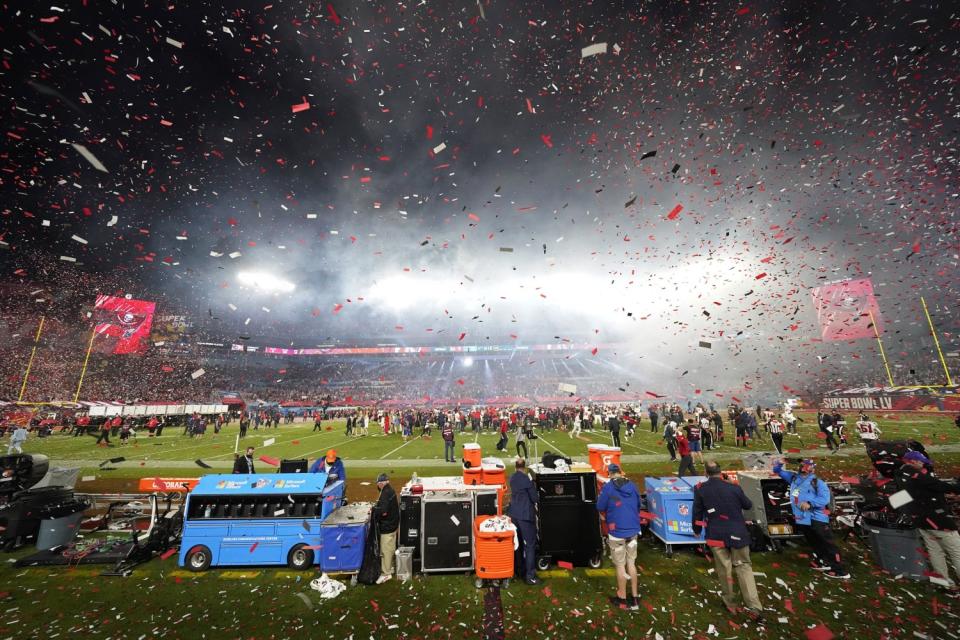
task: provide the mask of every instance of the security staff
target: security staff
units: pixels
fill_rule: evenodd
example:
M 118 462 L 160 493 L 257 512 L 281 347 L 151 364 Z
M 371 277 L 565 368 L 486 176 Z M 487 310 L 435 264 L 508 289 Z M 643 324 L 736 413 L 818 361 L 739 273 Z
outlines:
M 735 575 L 747 613 L 754 622 L 762 623 L 762 605 L 758 595 L 750 557 L 750 535 L 742 511 L 752 509 L 753 505 L 739 486 L 726 481 L 722 478 L 720 465 L 714 461 L 708 461 L 705 466 L 708 480 L 697 485 L 694 491 L 693 514 L 693 532 L 699 535 L 702 529 L 706 527 L 706 538 L 714 559 L 716 572 L 720 583 L 723 602 L 730 614 L 739 612 L 733 586 Z
M 509 508 L 509 515 L 519 531 L 522 547 L 523 569 L 523 576 L 527 585 L 535 585 L 541 583 L 536 574 L 536 545 L 537 541 L 536 520 L 536 506 L 538 502 L 538 497 L 536 489 L 526 472 L 525 459 L 517 458 L 515 465 L 516 470 L 510 479 L 511 500 Z

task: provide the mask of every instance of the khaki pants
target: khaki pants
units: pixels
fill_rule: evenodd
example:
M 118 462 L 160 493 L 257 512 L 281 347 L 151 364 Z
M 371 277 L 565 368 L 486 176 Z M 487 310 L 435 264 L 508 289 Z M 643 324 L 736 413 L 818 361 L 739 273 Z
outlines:
M 397 531 L 389 533 L 380 533 L 381 575 L 392 575 L 394 570 L 394 560 L 396 548 L 397 535 Z
M 716 571 L 720 582 L 724 604 L 729 608 L 737 608 L 738 604 L 734 591 L 733 574 L 735 573 L 743 600 L 747 608 L 760 611 L 762 607 L 758 595 L 751 563 L 749 547 L 735 548 L 712 548 Z
M 950 531 L 918 529 L 929 555 L 929 560 L 932 570 L 940 575 L 945 580 L 953 584 L 958 583 L 950 575 L 947 560 L 948 555 L 957 579 L 960 579 L 960 534 L 956 531 Z

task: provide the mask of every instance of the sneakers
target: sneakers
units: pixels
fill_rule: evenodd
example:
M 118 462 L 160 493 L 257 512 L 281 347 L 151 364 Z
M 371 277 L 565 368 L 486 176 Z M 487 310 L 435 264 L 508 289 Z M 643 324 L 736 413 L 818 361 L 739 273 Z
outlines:
M 750 609 L 748 608 L 743 611 L 751 621 L 758 625 L 765 625 L 765 620 L 760 610 Z
M 539 584 L 542 582 L 539 578 L 535 577 L 531 577 L 533 578 L 529 578 L 525 579 L 525 583 L 528 585 L 534 586 Z
M 376 584 L 380 585 L 385 583 L 392 579 L 391 575 L 382 574 L 378 579 L 377 578 Z
M 812 570 L 825 572 L 831 570 L 831 567 L 828 565 L 822 565 L 816 562 L 811 562 L 810 567 Z
M 628 609 L 629 607 L 628 602 L 625 598 L 621 598 L 617 596 L 610 596 L 609 599 L 610 602 L 613 607 L 621 609 Z
M 841 574 L 832 570 L 827 571 L 823 574 L 829 578 L 841 580 L 847 580 L 851 579 L 851 575 L 848 573 Z
M 635 611 L 639 610 L 640 606 L 640 601 L 638 596 L 632 596 L 627 599 L 627 604 L 630 610 Z

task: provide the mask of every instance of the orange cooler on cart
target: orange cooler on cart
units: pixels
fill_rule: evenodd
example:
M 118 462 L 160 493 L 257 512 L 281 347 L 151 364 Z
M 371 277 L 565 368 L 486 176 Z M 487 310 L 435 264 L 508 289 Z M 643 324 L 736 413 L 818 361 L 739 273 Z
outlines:
M 589 463 L 592 469 L 600 474 L 602 465 L 601 454 L 602 450 L 606 448 L 607 445 L 599 444 L 589 444 L 587 448 L 588 448 Z
M 504 486 L 506 483 L 506 479 L 505 468 L 499 465 L 485 464 L 482 467 L 482 479 L 484 485 L 497 485 Z
M 599 453 L 601 468 L 597 470 L 598 474 L 607 477 L 608 475 L 607 469 L 610 464 L 615 464 L 620 465 L 621 457 L 621 449 L 618 447 L 608 446 L 604 446 Z
M 463 446 L 463 461 L 466 466 L 468 462 L 471 468 L 480 468 L 481 464 L 481 448 L 479 444 L 475 443 L 465 443 Z
M 483 484 L 483 474 L 482 469 L 479 465 L 474 467 L 463 467 L 463 483 L 468 486 L 473 485 L 478 485 Z
M 484 532 L 480 530 L 480 525 L 491 516 L 480 516 L 475 519 L 474 526 L 475 554 L 475 567 L 478 587 L 482 586 L 482 580 L 508 580 L 514 575 L 514 534 L 512 530 L 493 532 Z

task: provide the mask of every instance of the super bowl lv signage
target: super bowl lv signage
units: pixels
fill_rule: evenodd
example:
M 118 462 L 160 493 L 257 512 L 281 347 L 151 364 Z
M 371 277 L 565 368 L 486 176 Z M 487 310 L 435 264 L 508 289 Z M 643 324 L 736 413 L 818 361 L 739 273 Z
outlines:
M 95 330 L 102 349 L 116 354 L 141 353 L 146 349 L 145 339 L 149 336 L 156 303 L 147 301 L 100 295 L 97 298 L 95 306 Z

